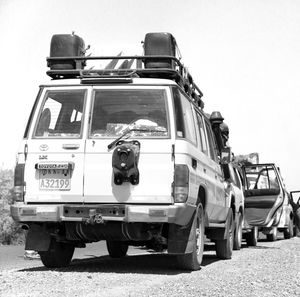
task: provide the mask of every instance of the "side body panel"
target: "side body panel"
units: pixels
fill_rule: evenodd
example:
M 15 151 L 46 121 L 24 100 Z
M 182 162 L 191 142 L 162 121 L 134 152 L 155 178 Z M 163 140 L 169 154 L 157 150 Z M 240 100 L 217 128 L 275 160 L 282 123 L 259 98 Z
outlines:
M 225 191 L 223 191 L 222 195 L 216 195 L 216 184 L 218 180 L 215 162 L 209 159 L 204 153 L 200 152 L 198 148 L 189 143 L 185 141 L 177 140 L 175 148 L 175 156 L 176 164 L 187 164 L 189 168 L 190 174 L 189 194 L 189 198 L 187 202 L 191 204 L 195 204 L 198 198 L 199 190 L 201 186 L 205 190 L 206 200 L 205 210 L 210 222 L 224 222 L 226 218 L 225 205 Z M 193 169 L 192 163 L 192 159 L 197 160 L 197 167 Z

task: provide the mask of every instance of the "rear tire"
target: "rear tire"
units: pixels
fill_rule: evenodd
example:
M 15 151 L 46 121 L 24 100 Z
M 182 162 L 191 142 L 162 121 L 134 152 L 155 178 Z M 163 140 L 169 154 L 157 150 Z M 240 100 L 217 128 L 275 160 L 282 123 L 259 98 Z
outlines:
M 255 246 L 257 245 L 258 237 L 258 227 L 253 227 L 253 229 L 249 232 L 245 234 L 245 238 L 248 246 Z
M 215 244 L 216 246 L 216 254 L 218 258 L 223 259 L 231 259 L 232 255 L 233 247 L 234 227 L 234 223 L 232 209 L 229 209 L 229 211 L 227 221 L 227 226 L 228 230 L 227 234 L 227 238 L 222 240 L 217 240 Z
M 107 239 L 106 243 L 108 252 L 110 257 L 115 258 L 121 258 L 126 256 L 128 249 L 128 245 L 125 243 L 121 241 L 108 241 Z
M 48 251 L 41 251 L 39 252 L 41 260 L 45 267 L 50 268 L 59 268 L 68 266 L 72 259 L 75 248 L 73 245 L 67 243 L 59 242 L 53 239 L 51 243 L 50 247 Z
M 236 224 L 235 228 L 234 235 L 233 249 L 236 250 L 240 250 L 242 245 L 242 225 L 243 221 L 242 214 L 240 213 L 237 214 Z
M 288 228 L 284 230 L 284 237 L 285 239 L 289 239 L 293 237 L 294 235 L 294 231 L 293 220 L 291 219 L 289 219 L 289 224 Z
M 267 234 L 266 237 L 267 237 L 267 241 L 271 241 L 272 242 L 277 240 L 277 227 L 273 227 L 273 230 L 271 234 Z
M 188 270 L 193 270 L 191 271 L 199 270 L 202 262 L 204 247 L 204 213 L 202 205 L 200 204 L 197 209 L 193 220 L 193 224 L 191 228 L 190 234 L 193 238 L 193 251 L 190 253 L 177 255 L 177 262 L 180 268 Z

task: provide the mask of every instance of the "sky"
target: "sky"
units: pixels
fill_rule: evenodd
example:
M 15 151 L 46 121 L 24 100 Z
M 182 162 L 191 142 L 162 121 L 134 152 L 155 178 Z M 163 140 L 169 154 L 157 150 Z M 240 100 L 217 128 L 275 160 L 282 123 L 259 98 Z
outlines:
M 50 41 L 53 34 L 65 34 L 74 32 L 83 38 L 91 48 L 88 52 L 94 55 L 117 55 L 121 50 L 125 54 L 142 54 L 141 42 L 147 32 L 169 32 L 174 35 L 182 55 L 182 61 L 188 68 L 196 83 L 203 92 L 206 112 L 220 111 L 230 128 L 230 144 L 235 155 L 259 152 L 260 162 L 275 162 L 280 168 L 288 190 L 300 190 L 300 176 L 298 172 L 300 164 L 300 135 L 299 131 L 300 109 L 300 1 L 296 0 L 127 0 L 120 1 L 115 0 L 0 0 L 0 52 L 1 60 L 0 83 L 1 89 L 0 94 L 0 168 L 14 168 L 15 156 L 40 84 L 48 82 L 46 58 L 50 51 Z

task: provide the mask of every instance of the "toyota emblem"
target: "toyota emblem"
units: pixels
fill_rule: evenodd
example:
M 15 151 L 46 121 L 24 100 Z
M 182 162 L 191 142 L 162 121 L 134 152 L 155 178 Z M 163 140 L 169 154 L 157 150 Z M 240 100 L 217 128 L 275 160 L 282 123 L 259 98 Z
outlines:
M 49 147 L 48 146 L 47 144 L 44 144 L 40 145 L 40 150 L 43 151 L 47 151 Z

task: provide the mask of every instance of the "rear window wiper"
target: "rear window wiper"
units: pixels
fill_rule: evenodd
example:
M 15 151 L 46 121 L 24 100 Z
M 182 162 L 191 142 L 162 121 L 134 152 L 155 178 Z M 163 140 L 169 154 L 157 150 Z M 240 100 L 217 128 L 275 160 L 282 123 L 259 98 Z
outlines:
M 124 132 L 121 136 L 116 139 L 106 147 L 108 147 L 108 150 L 110 150 L 115 147 L 115 146 L 120 140 L 126 136 L 127 136 L 126 138 L 130 137 L 129 136 L 128 134 L 132 132 L 160 132 L 164 133 L 167 131 L 165 130 L 160 129 L 146 128 L 142 128 L 132 127 L 134 128 L 126 129 Z

